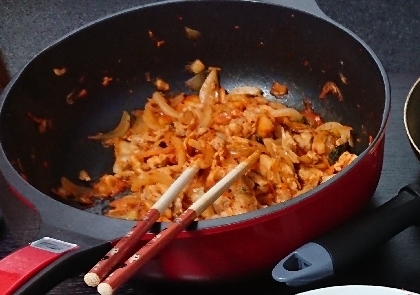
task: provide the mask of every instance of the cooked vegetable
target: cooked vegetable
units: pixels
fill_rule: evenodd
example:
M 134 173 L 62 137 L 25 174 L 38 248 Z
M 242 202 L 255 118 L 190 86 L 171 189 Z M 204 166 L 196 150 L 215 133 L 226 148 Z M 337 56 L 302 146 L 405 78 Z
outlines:
M 209 208 L 198 219 L 208 219 L 241 214 L 283 202 L 306 192 L 332 177 L 353 161 L 357 156 L 345 150 L 352 145 L 351 128 L 336 122 L 323 122 L 307 102 L 302 111 L 288 107 L 278 101 L 271 101 L 264 96 L 260 88 L 246 85 L 227 91 L 220 85 L 218 76 L 220 69 L 210 68 L 201 73 L 208 73 L 197 92 L 172 96 L 155 92 L 142 110 L 132 112 L 133 122 L 130 126 L 130 116 L 125 111 L 118 127 L 114 130 L 90 138 L 99 139 L 114 147 L 115 161 L 112 174 L 103 175 L 93 186 L 93 194 L 89 190 L 82 200 L 95 197 L 108 198 L 128 191 L 127 195 L 110 203 L 111 209 L 106 215 L 119 218 L 139 219 L 185 169 L 193 164 L 202 169 L 161 217 L 159 221 L 170 221 L 175 219 L 193 202 L 222 178 L 235 166 L 257 149 L 262 152 L 259 161 Z M 65 185 L 61 190 L 72 190 L 72 186 Z
M 89 136 L 90 139 L 103 140 L 107 140 L 117 138 L 122 136 L 129 130 L 130 126 L 130 115 L 126 112 L 124 111 L 121 119 L 117 127 L 113 130 L 106 133 L 100 133 L 96 135 Z
M 333 149 L 328 155 L 328 159 L 330 164 L 332 164 L 336 163 L 344 152 L 349 150 L 349 145 L 348 143 L 344 143 L 344 144 L 338 146 Z
M 184 27 L 187 38 L 194 40 L 196 40 L 200 38 L 201 37 L 201 33 L 198 31 L 194 29 L 188 27 Z
M 280 97 L 284 96 L 284 95 L 288 94 L 288 89 L 286 85 L 282 84 L 279 83 L 275 81 L 272 85 L 270 91 L 270 92 L 273 96 Z
M 197 59 L 195 61 L 190 64 L 186 67 L 187 69 L 188 70 L 195 74 L 197 74 L 203 72 L 205 70 L 205 66 L 202 62 L 201 60 Z

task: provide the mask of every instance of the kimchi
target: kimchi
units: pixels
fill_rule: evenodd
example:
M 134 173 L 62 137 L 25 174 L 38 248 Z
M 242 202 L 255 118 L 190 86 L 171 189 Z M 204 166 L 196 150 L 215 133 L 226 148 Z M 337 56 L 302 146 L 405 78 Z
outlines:
M 262 90 L 253 86 L 243 86 L 227 91 L 219 83 L 219 68 L 208 68 L 197 92 L 169 95 L 159 90 L 153 93 L 143 108 L 123 115 L 119 126 L 110 132 L 93 136 L 91 140 L 101 140 L 103 144 L 114 149 L 115 161 L 112 174 L 103 175 L 92 187 L 90 191 L 77 199 L 87 204 L 95 198 L 112 199 L 107 216 L 131 220 L 139 220 L 187 167 L 197 165 L 200 169 L 198 173 L 161 216 L 159 221 L 172 221 L 244 159 L 257 149 L 262 153 L 260 158 L 243 177 L 236 182 L 199 216 L 199 220 L 237 215 L 281 203 L 307 192 L 334 176 L 353 161 L 357 156 L 348 151 L 353 144 L 351 134 L 352 128 L 336 122 L 324 122 L 306 105 L 302 112 L 282 104 L 281 99 L 265 97 Z M 70 193 L 63 186 L 58 191 L 60 195 L 69 197 Z M 114 196 L 123 194 L 123 197 L 113 200 Z

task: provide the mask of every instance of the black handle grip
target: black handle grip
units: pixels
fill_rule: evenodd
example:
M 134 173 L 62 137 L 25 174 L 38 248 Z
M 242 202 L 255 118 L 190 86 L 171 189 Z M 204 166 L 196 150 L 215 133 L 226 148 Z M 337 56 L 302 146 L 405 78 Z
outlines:
M 417 223 L 420 219 L 420 186 L 417 184 L 411 184 L 404 187 L 399 191 L 398 195 L 378 208 L 367 214 L 351 221 L 338 229 L 319 238 L 314 242 L 324 247 L 329 253 L 331 257 L 335 274 L 345 271 L 350 265 L 408 227 Z

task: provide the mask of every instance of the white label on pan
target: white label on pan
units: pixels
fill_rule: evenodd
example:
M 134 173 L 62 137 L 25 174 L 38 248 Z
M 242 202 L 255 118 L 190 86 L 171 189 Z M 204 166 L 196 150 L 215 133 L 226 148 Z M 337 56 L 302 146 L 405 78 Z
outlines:
M 47 251 L 55 253 L 63 253 L 73 249 L 77 247 L 77 245 L 52 238 L 48 237 L 45 237 L 41 239 L 30 243 L 30 246 Z

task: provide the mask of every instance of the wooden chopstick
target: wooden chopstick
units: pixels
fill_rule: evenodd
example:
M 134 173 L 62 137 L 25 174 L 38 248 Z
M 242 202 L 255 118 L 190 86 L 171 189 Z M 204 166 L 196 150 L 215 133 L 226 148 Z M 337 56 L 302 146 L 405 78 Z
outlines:
M 84 280 L 87 285 L 93 287 L 97 286 L 118 264 L 122 263 L 129 258 L 132 253 L 138 249 L 141 239 L 147 232 L 160 216 L 169 206 L 191 179 L 198 172 L 199 168 L 195 166 L 193 166 L 186 169 L 174 182 L 149 210 L 124 237 L 120 239 L 118 243 L 107 253 L 105 257 L 101 260 L 84 276 Z
M 118 268 L 112 273 L 101 283 L 97 287 L 98 292 L 102 295 L 111 295 L 145 264 L 157 254 L 166 246 L 183 230 L 201 214 L 203 213 L 206 208 L 219 198 L 220 195 L 226 190 L 238 179 L 258 160 L 261 153 L 260 151 L 256 151 L 232 170 L 223 178 L 203 195 L 178 217 L 174 222 L 170 223 L 168 227 L 158 234 L 144 246 L 128 259 L 122 267 Z

